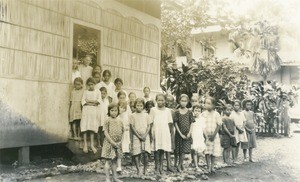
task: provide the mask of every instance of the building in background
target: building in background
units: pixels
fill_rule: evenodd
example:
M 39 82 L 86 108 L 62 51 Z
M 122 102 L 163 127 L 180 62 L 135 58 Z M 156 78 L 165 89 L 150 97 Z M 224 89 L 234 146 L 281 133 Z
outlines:
M 160 0 L 117 0 L 28 0 L 16 0 L 12 1 L 0 0 L 0 114 L 0 148 L 19 147 L 66 142 L 68 138 L 69 130 L 68 116 L 72 66 L 73 58 L 81 59 L 84 50 L 80 47 L 86 39 L 93 37 L 91 52 L 93 51 L 95 63 L 102 65 L 103 70 L 107 69 L 111 70 L 113 78 L 120 77 L 124 82 L 124 89 L 141 93 L 144 86 L 149 86 L 154 92 L 159 91 L 160 67 L 160 33 L 161 29 L 160 12 Z

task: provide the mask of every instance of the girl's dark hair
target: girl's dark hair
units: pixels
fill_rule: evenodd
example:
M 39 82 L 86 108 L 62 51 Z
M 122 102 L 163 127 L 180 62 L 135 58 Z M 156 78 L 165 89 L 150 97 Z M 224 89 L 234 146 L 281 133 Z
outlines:
M 118 98 L 122 95 L 125 95 L 126 98 L 126 93 L 123 91 L 119 91 L 121 92 L 118 92 L 117 96 Z
M 111 71 L 109 70 L 104 70 L 102 75 L 103 77 L 107 74 L 109 74 L 110 78 L 111 76 Z
M 102 71 L 102 69 L 101 65 L 96 64 L 94 67 L 94 69 L 97 67 L 101 68 Z
M 117 117 L 120 113 L 120 110 L 118 104 L 114 103 L 110 103 L 108 106 L 108 114 L 107 114 L 110 118 L 111 114 L 110 116 L 110 110 L 115 107 L 117 108 L 118 112 Z
M 151 91 L 150 87 L 146 86 L 145 88 L 144 86 L 143 92 L 145 89 L 149 89 L 147 90 Z
M 234 100 L 233 102 L 233 106 L 235 103 L 238 103 L 241 108 L 241 101 L 239 100 Z
M 145 108 L 145 102 L 143 98 L 137 98 L 134 103 L 134 108 L 136 108 L 137 103 L 142 103 L 144 108 Z
M 107 92 L 107 88 L 106 87 L 102 87 L 98 90 Z
M 114 82 L 115 86 L 119 81 L 123 86 L 123 80 L 120 78 L 116 78 Z
M 90 83 L 96 84 L 96 82 L 94 78 L 91 77 L 87 79 L 86 84 L 87 86 L 89 82 Z
M 75 84 L 75 82 L 81 82 L 79 83 L 83 84 L 83 81 L 81 77 L 76 77 L 74 80 L 73 84 Z
M 155 106 L 154 102 L 150 100 L 151 101 L 147 101 L 145 104 L 145 108 L 148 113 L 150 112 L 150 106 L 154 107 Z
M 137 95 L 133 92 L 130 92 L 128 95 L 128 97 L 133 94 L 136 96 Z
M 179 101 L 183 98 L 185 98 L 183 97 L 187 98 L 188 103 L 189 102 L 189 98 L 188 95 L 184 94 L 181 94 L 178 101 Z
M 194 111 L 196 108 L 201 109 L 202 112 L 202 106 L 199 104 L 197 104 L 193 106 L 192 110 Z
M 206 104 L 206 100 L 210 100 L 215 107 L 217 103 L 216 104 L 216 99 L 212 97 L 208 96 L 210 97 L 205 98 L 204 104 L 205 102 Z
M 156 99 L 157 101 L 158 97 L 162 96 L 166 101 L 166 95 L 162 94 L 163 93 L 159 93 L 156 95 Z
M 93 71 L 92 73 L 92 77 L 96 77 L 94 76 L 98 74 L 101 78 L 101 73 L 96 71 Z

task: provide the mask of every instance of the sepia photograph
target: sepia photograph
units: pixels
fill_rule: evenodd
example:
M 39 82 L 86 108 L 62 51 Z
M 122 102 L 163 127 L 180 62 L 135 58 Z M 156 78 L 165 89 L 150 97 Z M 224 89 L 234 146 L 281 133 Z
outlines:
M 106 182 L 189 182 L 208 181 L 227 182 L 238 181 L 261 182 L 300 182 L 300 1 L 295 0 L 21 0 L 0 0 L 0 181 L 7 182 L 29 181 L 38 182 L 73 182 L 77 181 Z

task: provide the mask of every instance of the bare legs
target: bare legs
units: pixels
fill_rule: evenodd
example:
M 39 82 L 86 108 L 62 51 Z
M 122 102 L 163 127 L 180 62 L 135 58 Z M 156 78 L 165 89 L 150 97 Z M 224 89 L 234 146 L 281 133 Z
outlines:
M 123 182 L 117 178 L 117 174 L 116 170 L 117 166 L 117 158 L 114 159 L 107 159 L 104 167 L 105 172 L 106 176 L 106 182 L 110 182 L 110 169 L 111 169 L 113 177 L 113 181 L 118 182 Z
M 249 161 L 252 162 L 253 162 L 252 156 L 253 148 L 249 148 Z M 247 149 L 243 149 L 244 159 L 245 161 L 247 158 Z
M 144 155 L 144 167 L 143 174 L 145 175 L 147 171 L 148 165 L 148 159 L 149 161 L 148 157 L 148 153 L 144 152 L 143 154 L 140 154 L 133 156 L 135 165 L 136 165 L 137 171 L 137 175 L 140 176 L 141 176 L 140 165 L 141 155 Z
M 154 152 L 155 156 L 155 170 L 157 174 L 162 174 L 163 168 L 164 151 L 164 150 L 159 150 Z
M 214 167 L 215 161 L 215 156 L 208 154 L 205 155 L 208 168 L 208 171 L 212 173 L 215 173 Z
M 240 143 L 241 142 L 237 143 L 237 147 L 235 147 L 234 161 L 237 162 L 238 155 L 239 151 Z
M 88 131 L 84 132 L 83 131 L 83 136 L 84 142 L 83 151 L 84 153 L 88 153 L 87 137 L 87 135 Z M 90 133 L 90 138 L 91 148 L 94 154 L 95 152 L 96 154 L 97 150 L 94 146 L 94 133 L 93 131 L 89 131 Z

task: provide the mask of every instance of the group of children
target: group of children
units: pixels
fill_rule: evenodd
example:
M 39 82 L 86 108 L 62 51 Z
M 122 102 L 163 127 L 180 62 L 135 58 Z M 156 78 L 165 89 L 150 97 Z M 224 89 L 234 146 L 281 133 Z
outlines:
M 143 174 L 147 174 L 148 161 L 151 153 L 154 152 L 155 166 L 155 170 L 157 174 L 163 174 L 163 168 L 164 156 L 166 156 L 167 166 L 167 170 L 173 172 L 177 171 L 180 172 L 184 170 L 183 160 L 186 154 L 191 154 L 192 160 L 192 164 L 198 172 L 202 170 L 198 167 L 199 157 L 205 156 L 207 165 L 207 169 L 209 173 L 214 173 L 215 156 L 221 156 L 223 146 L 223 158 L 225 163 L 231 163 L 230 158 L 230 153 L 232 153 L 232 162 L 236 163 L 240 145 L 243 150 L 245 161 L 247 150 L 249 150 L 249 161 L 253 162 L 252 155 L 252 149 L 256 147 L 255 130 L 255 118 L 254 114 L 251 110 L 252 104 L 250 100 L 244 100 L 245 110 L 241 112 L 241 102 L 235 101 L 233 105 L 227 105 L 223 113 L 223 118 L 215 109 L 216 103 L 214 98 L 206 97 L 203 104 L 200 104 L 199 96 L 194 96 L 190 99 L 187 95 L 183 94 L 178 98 L 178 105 L 172 95 L 157 94 L 155 100 L 150 97 L 150 87 L 144 87 L 144 98 L 136 98 L 136 94 L 132 92 L 128 94 L 122 89 L 123 81 L 119 78 L 115 79 L 114 83 L 110 82 L 111 77 L 111 73 L 108 69 L 102 72 L 101 66 L 90 67 L 91 57 L 88 56 L 83 59 L 83 65 L 78 65 L 76 60 L 73 66 L 73 78 L 74 88 L 71 94 L 70 115 L 70 121 L 74 139 L 79 140 L 83 135 L 83 152 L 88 153 L 89 150 L 87 138 L 89 133 L 91 151 L 95 153 L 98 151 L 94 141 L 97 134 L 97 146 L 102 150 L 101 157 L 106 160 L 105 164 L 106 180 L 110 182 L 110 170 L 112 173 L 114 181 L 120 181 L 117 177 L 117 172 L 121 170 L 121 161 L 123 154 L 131 154 L 137 170 L 137 175 L 142 175 L 140 164 L 142 158 L 144 166 Z M 174 154 L 174 165 L 172 165 L 170 155 Z M 190 102 L 192 107 L 188 108 Z

